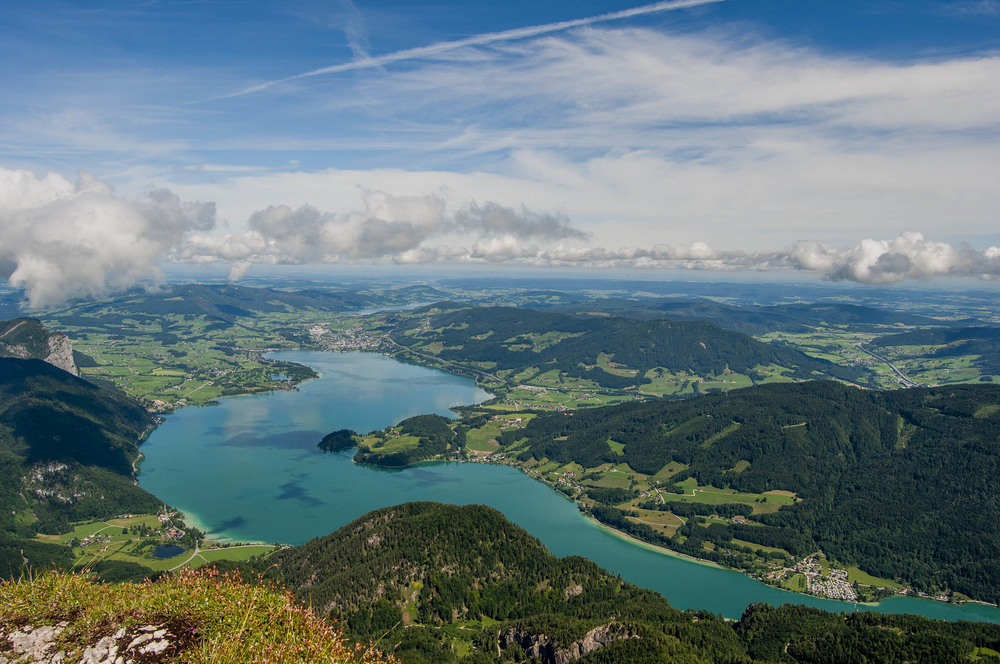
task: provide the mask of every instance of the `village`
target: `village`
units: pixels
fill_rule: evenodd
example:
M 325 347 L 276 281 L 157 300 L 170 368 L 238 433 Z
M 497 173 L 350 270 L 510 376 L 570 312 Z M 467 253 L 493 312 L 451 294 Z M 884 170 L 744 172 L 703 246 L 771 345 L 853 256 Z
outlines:
M 805 578 L 805 589 L 807 593 L 841 601 L 858 602 L 857 592 L 848 579 L 848 571 L 841 569 L 829 568 L 825 574 L 821 565 L 815 554 L 802 559 L 790 567 L 784 568 L 768 573 L 765 578 L 770 581 L 778 583 L 801 573 Z

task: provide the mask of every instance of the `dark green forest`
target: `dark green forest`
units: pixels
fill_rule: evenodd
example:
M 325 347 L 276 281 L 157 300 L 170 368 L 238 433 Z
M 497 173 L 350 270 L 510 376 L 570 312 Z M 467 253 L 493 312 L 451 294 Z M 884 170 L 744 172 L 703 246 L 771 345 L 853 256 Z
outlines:
M 986 384 L 878 392 L 822 381 L 765 385 L 682 401 L 638 403 L 537 416 L 522 430 L 504 432 L 501 444 L 526 443 L 521 459 L 547 459 L 593 467 L 606 462 L 625 463 L 641 473 L 654 474 L 673 460 L 688 467 L 669 479 L 670 483 L 693 477 L 701 484 L 754 493 L 777 489 L 795 492 L 802 501 L 773 513 L 754 517 L 762 526 L 730 526 L 716 529 L 714 541 L 722 547 L 733 537 L 798 553 L 820 550 L 846 564 L 855 564 L 878 577 L 900 579 L 920 590 L 951 589 L 992 603 L 1000 599 L 1000 449 L 1000 388 Z M 670 542 L 684 551 L 701 542 L 682 541 L 684 532 Z M 625 444 L 621 456 L 608 447 L 608 439 Z
M 145 409 L 121 394 L 106 391 L 42 361 L 0 358 L 0 575 L 7 575 L 21 568 L 23 554 L 33 566 L 65 565 L 71 562 L 65 547 L 34 542 L 27 539 L 39 532 L 66 532 L 71 521 L 109 517 L 124 513 L 155 513 L 163 503 L 132 483 L 132 463 L 137 457 L 139 440 L 156 422 Z
M 401 421 L 397 426 L 401 433 L 418 439 L 418 445 L 411 447 L 383 450 L 375 446 L 360 446 L 354 458 L 355 462 L 390 467 L 402 467 L 441 455 L 446 453 L 453 443 L 457 448 L 464 444 L 464 432 L 457 433 L 452 429 L 450 420 L 440 415 L 430 414 L 414 416 Z
M 662 596 L 623 581 L 581 557 L 552 557 L 536 539 L 490 507 L 411 503 L 373 511 L 327 536 L 279 552 L 267 560 L 241 567 L 281 582 L 321 613 L 337 618 L 354 638 L 377 641 L 407 664 L 442 662 L 478 663 L 527 660 L 551 662 L 590 635 L 592 641 L 607 640 L 601 647 L 586 654 L 579 661 L 624 664 L 654 662 L 727 663 L 778 662 L 967 662 L 977 648 L 1000 650 L 1000 625 L 947 623 L 914 616 L 859 613 L 844 616 L 798 606 L 750 606 L 740 621 L 732 623 L 710 613 L 675 610 Z
M 882 326 L 903 324 L 914 326 L 954 326 L 960 322 L 942 320 L 914 314 L 859 305 L 839 303 L 803 303 L 762 306 L 744 306 L 720 303 L 710 299 L 604 298 L 557 304 L 553 306 L 532 305 L 532 308 L 564 312 L 601 312 L 625 318 L 707 321 L 726 329 L 750 335 L 762 335 L 777 331 L 799 333 L 813 331 L 818 325 L 835 326 L 848 326 L 856 330 L 881 331 Z
M 651 368 L 664 367 L 675 372 L 685 371 L 697 375 L 719 375 L 728 370 L 758 378 L 755 367 L 775 364 L 792 369 L 791 375 L 798 378 L 833 377 L 855 382 L 868 380 L 861 370 L 813 358 L 793 349 L 765 344 L 743 334 L 723 329 L 714 324 L 699 321 L 638 320 L 622 318 L 582 316 L 500 307 L 458 308 L 463 305 L 441 303 L 413 311 L 416 317 L 400 321 L 391 332 L 392 339 L 401 345 L 414 347 L 435 342 L 444 344 L 438 356 L 452 362 L 495 363 L 497 370 L 538 367 L 545 371 L 557 369 L 569 376 L 589 379 L 606 388 L 621 389 L 649 382 L 645 375 Z M 595 366 L 601 353 L 613 356 L 614 362 L 637 372 L 634 377 L 615 375 Z M 533 337 L 553 333 L 564 336 L 555 344 L 536 347 Z M 438 309 L 444 310 L 425 319 L 421 315 Z
M 32 358 L 39 359 L 45 358 L 49 352 L 48 343 L 50 334 L 38 320 L 33 318 L 18 318 L 0 322 L 0 356 L 24 359 Z

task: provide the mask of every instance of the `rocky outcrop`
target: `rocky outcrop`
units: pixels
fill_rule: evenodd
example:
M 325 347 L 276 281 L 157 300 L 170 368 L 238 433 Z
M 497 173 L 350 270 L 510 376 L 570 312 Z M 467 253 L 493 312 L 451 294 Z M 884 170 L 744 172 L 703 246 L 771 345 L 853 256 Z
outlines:
M 515 644 L 521 647 L 530 659 L 536 659 L 547 664 L 567 664 L 575 661 L 587 654 L 616 641 L 640 638 L 631 627 L 620 623 L 611 623 L 591 629 L 581 638 L 561 648 L 544 634 L 527 634 L 512 628 L 498 635 L 498 655 L 508 647 Z
M 196 632 L 189 624 L 172 620 L 172 624 L 153 624 L 119 628 L 111 634 L 82 641 L 71 636 L 72 628 L 68 621 L 49 626 L 26 626 L 7 632 L 0 628 L 0 664 L 68 664 L 73 661 L 82 664 L 152 664 L 156 662 L 173 660 L 178 654 L 192 647 L 197 641 Z
M 8 321 L 0 321 L 0 357 L 11 357 L 19 359 L 40 359 L 68 372 L 76 376 L 80 374 L 73 358 L 73 349 L 68 337 L 61 333 L 51 333 L 35 318 L 21 318 Z
M 51 333 L 47 341 L 48 347 L 48 355 L 42 359 L 47 362 L 76 376 L 80 374 L 74 360 L 72 346 L 68 337 L 61 333 Z

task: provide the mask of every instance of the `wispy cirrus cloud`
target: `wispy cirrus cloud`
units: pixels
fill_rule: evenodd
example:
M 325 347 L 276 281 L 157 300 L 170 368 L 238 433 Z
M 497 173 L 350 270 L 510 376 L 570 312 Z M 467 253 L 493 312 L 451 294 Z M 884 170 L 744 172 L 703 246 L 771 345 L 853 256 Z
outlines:
M 182 167 L 182 170 L 190 172 L 209 173 L 256 173 L 269 170 L 268 167 L 260 166 L 229 164 L 207 164 L 202 163 Z
M 323 14 L 322 34 L 347 35 L 343 64 L 315 69 L 295 63 L 297 75 L 280 79 L 279 66 L 250 53 L 214 68 L 144 68 L 38 75 L 0 100 L 0 150 L 38 154 L 71 171 L 84 159 L 99 160 L 129 196 L 110 195 L 95 214 L 127 208 L 137 215 L 135 238 L 146 237 L 148 190 L 168 189 L 181 199 L 215 201 L 220 227 L 177 225 L 169 240 L 156 241 L 152 259 L 230 262 L 237 277 L 255 263 L 350 261 L 417 263 L 449 261 L 498 264 L 802 270 L 869 283 L 996 273 L 996 239 L 964 248 L 961 238 L 995 233 L 1000 197 L 995 175 L 1000 158 L 1000 60 L 995 51 L 888 58 L 839 52 L 732 25 L 623 20 L 705 4 L 701 2 L 664 2 L 572 21 L 487 33 L 372 57 L 363 18 L 349 0 L 343 0 L 341 14 Z M 96 292 L 136 278 L 110 258 L 77 282 Z M 28 270 L 25 251 L 3 255 L 23 287 L 62 282 Z M 186 105 L 179 101 L 236 89 L 226 102 Z M 994 3 L 962 2 L 949 6 L 984 16 Z M 78 229 L 66 235 L 68 248 L 97 242 Z M 19 224 L 18 237 L 17 247 L 41 246 Z M 63 202 L 69 215 L 91 197 L 82 194 Z M 79 272 L 63 275 L 71 287 Z M 108 220 L 95 228 L 119 228 Z
M 438 109 L 447 106 L 467 115 L 478 110 L 476 127 L 503 127 L 506 121 L 528 137 L 558 127 L 597 137 L 599 129 L 650 131 L 659 138 L 679 131 L 705 133 L 727 127 L 745 134 L 753 127 L 787 125 L 814 130 L 907 130 L 921 127 L 957 130 L 998 126 L 1000 57 L 994 54 L 934 61 L 891 62 L 832 55 L 808 48 L 721 30 L 699 34 L 673 34 L 641 28 L 605 29 L 587 30 L 481 51 L 476 59 L 443 61 L 401 72 L 387 72 L 360 87 L 367 99 L 378 104 L 377 86 L 390 85 L 395 94 L 404 94 L 417 108 Z M 624 135 L 611 132 L 602 147 Z M 630 145 L 637 146 L 636 134 L 626 135 Z M 497 107 L 516 113 L 497 113 Z M 553 145 L 565 138 L 556 136 Z
M 969 0 L 963 1 L 944 3 L 940 5 L 939 10 L 945 13 L 971 17 L 986 16 L 1000 16 L 1000 2 L 997 0 Z
M 213 100 L 227 99 L 265 91 L 281 84 L 314 77 L 381 67 L 400 62 L 425 59 L 466 48 L 526 39 L 592 25 L 717 3 L 725 0 L 670 0 L 594 16 L 470 36 L 462 39 L 437 42 L 430 45 L 403 50 L 378 56 L 358 58 L 352 61 L 320 68 L 258 84 L 230 94 L 214 97 Z

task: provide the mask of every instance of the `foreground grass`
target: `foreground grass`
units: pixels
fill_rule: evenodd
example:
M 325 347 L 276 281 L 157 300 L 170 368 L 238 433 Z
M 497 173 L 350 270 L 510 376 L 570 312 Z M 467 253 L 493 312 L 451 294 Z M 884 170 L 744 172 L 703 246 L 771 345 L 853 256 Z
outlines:
M 70 654 L 66 661 L 76 661 L 86 647 L 122 628 L 137 628 L 146 624 L 171 625 L 175 634 L 182 631 L 188 643 L 174 661 L 221 664 L 247 663 L 350 662 L 365 664 L 392 662 L 366 645 L 348 643 L 334 626 L 316 617 L 309 609 L 299 606 L 289 592 L 273 587 L 247 585 L 238 576 L 220 575 L 214 569 L 203 572 L 188 571 L 144 584 L 99 585 L 88 575 L 47 572 L 30 579 L 0 583 L 0 634 L 21 628 L 66 623 L 65 631 L 59 636 L 58 647 Z

